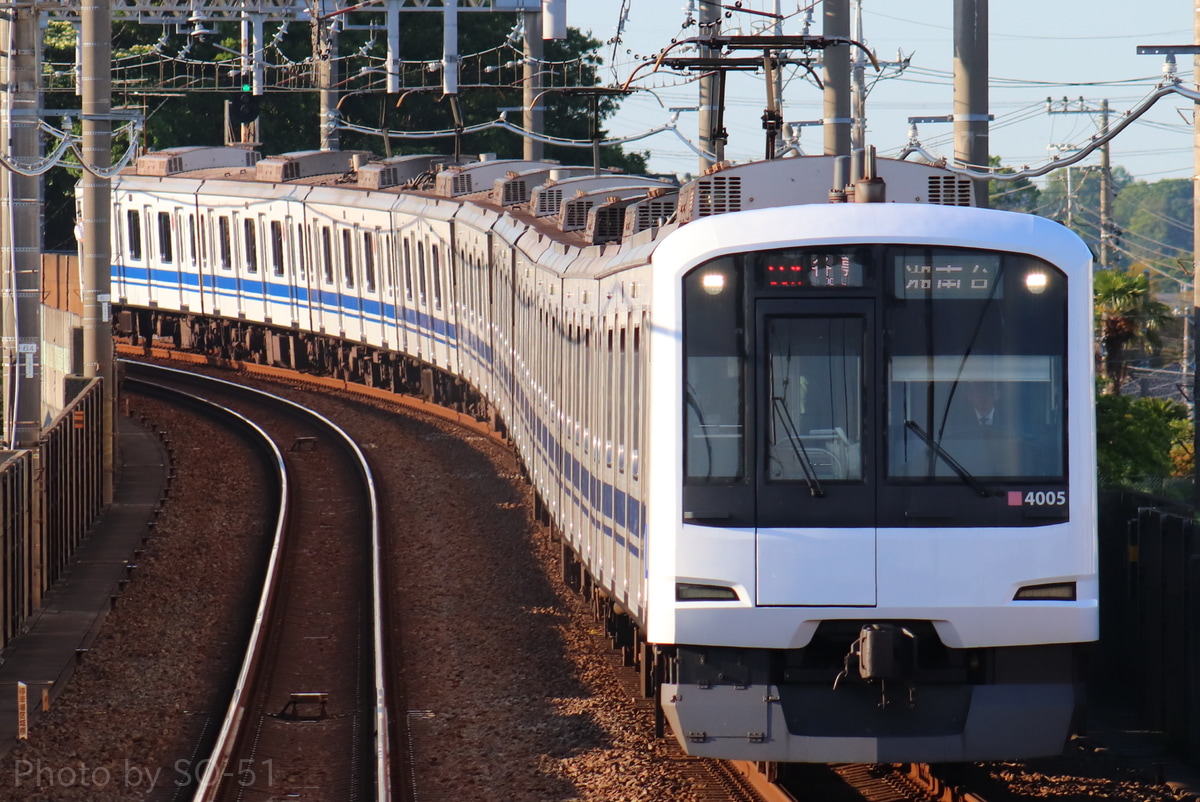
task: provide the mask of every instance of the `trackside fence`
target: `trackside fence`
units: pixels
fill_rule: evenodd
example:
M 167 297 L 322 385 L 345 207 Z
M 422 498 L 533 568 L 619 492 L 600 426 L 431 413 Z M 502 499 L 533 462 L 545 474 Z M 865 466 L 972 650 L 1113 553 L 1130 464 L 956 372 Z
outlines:
M 1100 506 L 1100 615 L 1101 637 L 1092 666 L 1092 693 L 1123 708 L 1134 727 L 1162 732 L 1174 754 L 1200 767 L 1200 530 L 1189 509 L 1165 509 L 1147 497 L 1127 492 L 1102 495 Z
M 0 637 L 0 649 L 9 643 L 40 605 L 44 591 L 61 576 L 78 545 L 101 514 L 103 503 L 103 429 L 101 380 L 95 379 L 86 386 L 43 431 L 37 449 L 0 453 Z

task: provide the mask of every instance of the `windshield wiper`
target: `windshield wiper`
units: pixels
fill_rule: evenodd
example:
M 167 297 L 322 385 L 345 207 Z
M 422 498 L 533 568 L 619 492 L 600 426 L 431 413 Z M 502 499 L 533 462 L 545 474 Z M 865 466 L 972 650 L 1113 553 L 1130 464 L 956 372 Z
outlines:
M 788 438 L 798 461 L 804 473 L 809 490 L 811 496 L 819 498 L 826 495 L 820 483 L 813 465 L 782 397 L 776 396 L 772 398 L 774 411 L 785 427 L 785 434 Z
M 960 464 L 938 443 L 914 421 L 908 419 L 905 423 L 905 428 L 911 430 L 921 439 L 971 488 L 981 497 L 986 498 L 994 494 L 982 484 Z

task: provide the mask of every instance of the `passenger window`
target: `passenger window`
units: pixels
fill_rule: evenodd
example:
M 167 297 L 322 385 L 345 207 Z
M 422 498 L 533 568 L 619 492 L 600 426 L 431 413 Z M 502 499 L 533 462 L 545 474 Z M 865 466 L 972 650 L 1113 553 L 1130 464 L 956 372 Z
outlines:
M 226 216 L 222 216 L 218 218 L 218 234 L 220 253 L 220 259 L 221 267 L 226 270 L 232 269 L 231 234 L 230 219 Z
M 350 229 L 343 229 L 341 233 L 343 270 L 345 287 L 351 289 L 355 287 L 354 274 L 354 260 L 352 236 Z
M 421 305 L 427 305 L 427 281 L 426 270 L 425 249 L 419 243 L 417 248 L 418 266 L 418 274 L 420 297 L 420 301 Z
M 437 244 L 433 244 L 431 252 L 432 256 L 432 276 L 435 307 L 440 310 L 442 306 L 442 294 L 440 270 L 439 249 Z
M 253 218 L 246 218 L 244 222 L 245 248 L 246 252 L 245 256 L 247 269 L 249 273 L 254 274 L 258 272 L 258 266 L 256 240 L 255 221 Z
M 159 254 L 159 259 L 162 264 L 171 264 L 173 261 L 173 255 L 170 214 L 167 212 L 159 212 L 157 216 L 158 224 Z
M 332 284 L 334 280 L 332 242 L 331 231 L 328 226 L 323 226 L 321 232 L 324 282 Z
M 374 238 L 371 232 L 363 232 L 363 263 L 365 276 L 366 290 L 373 293 L 376 289 L 375 266 L 375 259 Z
M 281 221 L 270 221 L 272 270 L 275 276 L 283 276 L 285 271 L 284 264 L 284 251 L 283 228 Z
M 404 238 L 403 243 L 403 261 L 406 300 L 413 301 L 413 285 L 410 243 L 408 238 Z
M 127 212 L 127 231 L 129 255 L 130 260 L 137 261 L 142 261 L 142 249 L 141 216 L 139 210 L 131 210 Z

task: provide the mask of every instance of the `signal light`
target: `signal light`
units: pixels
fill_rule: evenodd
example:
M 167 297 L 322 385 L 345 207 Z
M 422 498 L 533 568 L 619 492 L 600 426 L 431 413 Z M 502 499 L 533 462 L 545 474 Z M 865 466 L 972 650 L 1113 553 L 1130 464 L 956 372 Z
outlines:
M 229 101 L 229 114 L 231 122 L 235 124 L 249 124 L 256 120 L 260 114 L 259 105 L 259 97 L 248 91 L 244 91 Z

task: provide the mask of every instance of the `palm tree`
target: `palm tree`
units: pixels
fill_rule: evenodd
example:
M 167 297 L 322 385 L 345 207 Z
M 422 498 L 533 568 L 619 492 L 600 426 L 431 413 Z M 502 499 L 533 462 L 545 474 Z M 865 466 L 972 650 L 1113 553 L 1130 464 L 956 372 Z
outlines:
M 1132 347 L 1157 348 L 1160 344 L 1158 329 L 1171 319 L 1170 308 L 1152 298 L 1148 275 L 1128 273 L 1117 270 L 1101 270 L 1094 274 L 1094 304 L 1096 325 L 1099 335 L 1098 367 L 1108 383 L 1107 393 L 1120 394 L 1127 372 L 1125 352 Z

